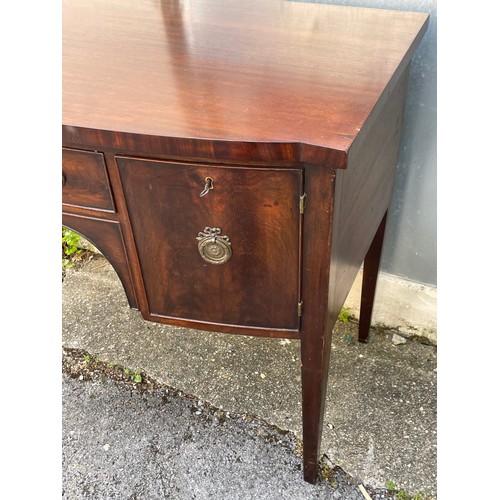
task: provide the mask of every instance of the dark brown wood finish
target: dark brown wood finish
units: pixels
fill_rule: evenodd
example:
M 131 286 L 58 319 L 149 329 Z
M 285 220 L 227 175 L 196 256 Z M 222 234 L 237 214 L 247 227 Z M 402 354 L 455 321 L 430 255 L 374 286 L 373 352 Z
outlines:
M 396 170 L 408 75 L 408 67 L 405 73 L 398 79 L 391 94 L 391 100 L 387 101 L 379 110 L 375 124 L 365 129 L 350 151 L 348 170 L 337 170 L 333 233 L 334 247 L 331 255 L 330 278 L 330 294 L 329 305 L 330 321 L 334 323 L 345 301 L 381 221 L 388 208 L 392 194 Z
M 304 479 L 316 482 L 332 329 L 361 264 L 365 260 L 360 341 L 367 340 L 382 244 L 384 223 L 393 187 L 410 60 L 428 24 L 427 14 L 271 0 L 144 0 L 63 0 L 63 139 L 66 180 L 64 223 L 95 242 L 118 272 L 132 307 L 138 307 L 144 319 L 204 330 L 301 339 L 304 458 Z M 231 241 L 232 257 L 222 265 L 205 262 L 198 251 L 198 232 L 217 227 Z M 207 176 L 213 179 L 214 189 L 200 197 Z
M 135 290 L 130 271 L 130 266 L 124 246 L 122 231 L 118 222 L 80 216 L 63 212 L 62 217 L 62 221 L 63 225 L 77 232 L 82 235 L 98 248 L 101 253 L 106 257 L 117 273 L 123 285 L 130 307 L 136 309 L 138 308 Z
M 358 341 L 366 343 L 368 340 L 370 327 L 377 281 L 378 273 L 382 252 L 387 216 L 387 212 L 385 213 L 364 260 L 362 289 Z
M 63 148 L 62 155 L 62 200 L 63 204 L 96 209 L 97 210 L 114 211 L 114 206 L 103 154 L 102 153 L 74 150 Z
M 171 163 L 118 157 L 118 162 L 147 296 L 150 315 L 233 325 L 263 327 L 298 331 L 297 303 L 300 299 L 298 286 L 300 269 L 299 258 L 299 199 L 302 194 L 302 170 L 218 166 Z M 207 227 L 221 229 L 221 235 L 229 237 L 232 255 L 228 262 L 214 265 L 205 261 L 199 253 L 197 237 Z M 204 196 L 200 196 L 209 177 L 212 188 Z
M 304 215 L 303 278 L 303 294 L 304 308 L 302 320 L 301 354 L 302 366 L 302 389 L 304 477 L 308 482 L 315 482 L 317 478 L 318 456 L 322 430 L 323 412 L 330 354 L 332 330 L 333 325 L 328 326 L 328 303 L 329 263 L 332 244 L 332 221 L 334 217 L 333 204 L 335 188 L 335 172 L 327 167 L 309 169 L 306 179 L 307 205 Z
M 244 160 L 266 143 L 275 143 L 280 150 L 283 144 L 301 144 L 306 146 L 308 162 L 316 163 L 315 148 L 321 158 L 327 150 L 335 150 L 345 155 L 378 101 L 387 99 L 387 84 L 410 60 L 414 47 L 425 31 L 427 14 L 271 0 L 243 1 L 207 0 L 175 1 L 94 0 L 86 2 L 65 0 L 63 4 L 63 124 L 70 126 L 184 140 L 183 153 L 193 156 L 195 151 L 211 149 L 211 140 L 218 146 L 235 141 Z M 245 156 L 240 143 L 249 143 Z

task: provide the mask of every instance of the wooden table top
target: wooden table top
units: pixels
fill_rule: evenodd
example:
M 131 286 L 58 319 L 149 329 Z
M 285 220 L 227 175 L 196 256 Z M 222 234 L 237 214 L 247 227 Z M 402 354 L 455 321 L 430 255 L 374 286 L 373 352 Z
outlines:
M 346 152 L 374 109 L 389 93 L 426 30 L 428 14 L 273 0 L 63 0 L 63 125 L 166 137 L 268 143 L 278 142 L 305 144 Z

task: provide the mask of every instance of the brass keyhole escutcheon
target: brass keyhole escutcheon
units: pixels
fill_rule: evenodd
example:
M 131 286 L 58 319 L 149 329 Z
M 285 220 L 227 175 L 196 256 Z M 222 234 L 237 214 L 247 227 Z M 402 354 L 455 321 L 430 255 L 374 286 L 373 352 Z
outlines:
M 203 232 L 199 232 L 197 238 L 198 242 L 198 249 L 201 256 L 206 262 L 218 265 L 226 263 L 231 258 L 232 254 L 231 242 L 229 240 L 228 236 L 221 236 L 221 228 L 214 228 L 206 227 Z
M 202 197 L 206 195 L 209 191 L 213 189 L 213 179 L 210 177 L 206 177 L 205 180 L 205 184 L 204 188 L 201 192 L 199 196 Z

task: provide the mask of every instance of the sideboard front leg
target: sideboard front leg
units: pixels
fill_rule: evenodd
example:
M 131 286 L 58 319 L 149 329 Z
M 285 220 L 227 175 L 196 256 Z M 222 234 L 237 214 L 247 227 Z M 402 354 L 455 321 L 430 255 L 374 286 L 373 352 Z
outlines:
M 364 260 L 362 288 L 358 340 L 361 342 L 366 343 L 368 340 L 373 308 L 376 287 L 382 251 L 387 215 L 386 211 L 378 228 Z
M 331 346 L 331 329 L 320 337 L 306 336 L 301 340 L 302 360 L 302 401 L 303 423 L 303 449 L 304 479 L 308 482 L 314 484 L 318 478 L 318 463 L 323 424 L 323 420 Z

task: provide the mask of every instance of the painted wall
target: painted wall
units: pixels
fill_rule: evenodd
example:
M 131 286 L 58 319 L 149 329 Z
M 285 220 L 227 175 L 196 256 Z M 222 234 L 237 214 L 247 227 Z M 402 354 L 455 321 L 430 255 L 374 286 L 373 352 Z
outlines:
M 422 40 L 414 56 L 411 70 L 400 151 L 400 157 L 393 199 L 390 209 L 381 266 L 382 271 L 425 284 L 437 285 L 437 244 L 437 153 L 436 149 L 437 122 L 436 118 L 437 110 L 437 0 L 319 0 L 315 3 L 320 3 L 412 11 L 427 12 L 431 16 L 427 33 Z

